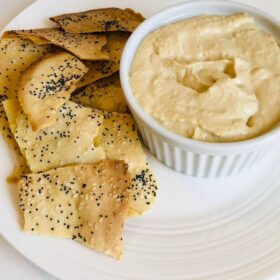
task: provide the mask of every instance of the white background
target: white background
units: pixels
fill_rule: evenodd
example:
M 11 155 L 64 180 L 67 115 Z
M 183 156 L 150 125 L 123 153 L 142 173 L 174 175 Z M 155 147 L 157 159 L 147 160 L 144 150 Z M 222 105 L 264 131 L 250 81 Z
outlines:
M 0 235 L 0 279 L 7 280 L 31 279 L 34 280 L 54 280 L 55 278 L 49 275 L 38 268 L 32 264 L 13 249 Z M 22 10 L 35 0 L 0 0 L 0 30 L 15 16 Z M 263 9 L 272 14 L 275 14 L 275 9 L 278 10 L 280 9 L 280 0 L 239 0 L 240 2 L 244 2 Z M 172 0 L 170 0 L 170 4 L 172 4 Z

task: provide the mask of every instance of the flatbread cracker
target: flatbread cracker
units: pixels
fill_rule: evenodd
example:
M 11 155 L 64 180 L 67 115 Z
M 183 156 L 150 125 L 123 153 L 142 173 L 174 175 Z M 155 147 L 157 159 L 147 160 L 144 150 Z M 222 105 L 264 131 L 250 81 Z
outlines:
M 77 89 L 81 88 L 98 80 L 109 76 L 118 71 L 119 71 L 119 65 L 120 61 L 114 61 L 111 60 L 107 61 L 82 61 L 89 70 L 85 76 L 77 83 L 76 87 Z
M 128 165 L 128 169 L 131 174 L 132 178 L 130 201 L 130 215 L 141 214 L 147 211 L 152 207 L 156 200 L 157 191 L 157 187 L 155 179 L 146 161 L 146 157 L 137 134 L 136 124 L 131 116 L 127 114 L 111 113 L 105 113 L 101 129 L 98 134 L 95 140 L 96 145 L 102 147 L 105 151 L 107 159 L 115 159 L 124 160 Z
M 137 13 L 131 9 L 109 8 L 105 8 L 101 9 L 98 9 L 75 13 L 66 14 L 49 18 L 58 24 L 62 28 L 66 31 L 72 33 L 89 33 L 93 32 L 116 31 L 127 31 L 132 32 L 145 18 L 139 13 Z
M 20 38 L 32 41 L 33 43 L 37 45 L 41 45 L 50 44 L 50 42 L 49 41 L 42 38 L 36 35 L 28 34 L 27 32 L 23 32 L 23 34 L 20 34 L 21 31 L 25 31 L 25 30 L 19 30 L 18 29 L 19 33 L 17 33 L 17 30 L 12 30 L 10 31 L 5 31 L 2 36 L 2 38 Z
M 22 106 L 23 110 L 28 117 L 32 126 L 35 131 L 51 126 L 56 121 L 57 113 L 57 109 L 70 98 L 70 94 L 74 89 L 76 84 L 84 75 L 88 69 L 74 56 L 66 52 L 60 52 L 47 57 L 37 63 L 32 65 L 21 77 L 18 93 L 20 103 Z
M 112 113 L 108 113 L 104 112 L 104 119 L 96 140 L 97 145 L 103 147 L 105 151 L 107 159 L 116 159 L 123 160 L 128 163 L 130 172 L 136 169 L 140 166 L 146 166 L 146 156 L 143 151 L 141 143 L 137 134 L 137 130 L 135 122 L 130 114 L 126 114 Z
M 48 170 L 54 168 L 71 164 L 92 164 L 106 158 L 103 148 L 94 146 L 93 140 L 97 135 L 103 120 L 103 115 L 89 108 L 86 108 L 72 102 L 68 101 L 59 108 L 58 112 L 57 121 L 51 126 L 45 129 L 38 131 L 33 131 L 29 121 L 16 100 L 5 100 L 4 106 L 12 132 L 32 172 L 36 172 Z
M 107 34 L 107 43 L 104 48 L 104 52 L 108 53 L 110 57 L 110 61 L 83 61 L 86 66 L 89 70 L 87 73 L 80 81 L 77 85 L 77 88 L 80 88 L 96 81 L 103 78 L 107 77 L 111 75 L 119 70 L 120 61 L 123 50 L 130 33 L 124 32 L 111 32 Z
M 116 61 L 120 61 L 121 56 L 126 43 L 130 35 L 130 33 L 126 32 L 108 32 L 107 34 L 106 32 L 107 39 L 107 43 L 104 47 L 104 52 L 108 53 L 110 58 L 110 60 Z
M 8 178 L 7 181 L 11 183 L 17 182 L 21 177 L 22 176 L 29 173 L 30 171 L 26 163 L 26 161 L 24 157 L 21 153 L 17 143 L 15 140 L 10 128 L 6 114 L 2 102 L 7 98 L 0 95 L 0 130 L 2 135 L 6 141 L 10 148 L 12 148 L 14 156 L 15 156 L 16 166 L 12 173 Z
M 131 192 L 129 205 L 130 207 L 128 215 L 129 217 L 141 215 L 148 211 L 152 208 L 156 201 L 157 193 L 158 189 L 156 180 L 150 168 L 148 162 L 145 166 L 140 167 L 133 172 L 132 177 Z
M 71 96 L 71 100 L 82 105 L 89 106 L 89 107 L 110 112 L 126 113 L 128 110 L 127 104 L 124 96 L 120 82 L 119 73 L 117 73 L 105 78 L 97 81 L 87 86 L 83 89 Z
M 67 238 L 71 238 L 99 251 L 112 256 L 117 259 L 121 258 L 123 253 L 123 244 L 122 237 L 124 221 L 127 215 L 129 194 L 130 177 L 125 163 L 121 161 L 103 161 L 95 165 L 78 165 L 71 167 L 59 168 L 43 173 L 26 175 L 18 184 L 20 196 L 20 207 L 24 214 L 24 230 L 37 234 L 42 234 Z
M 6 31 L 2 37 L 7 37 L 14 36 L 15 34 L 23 38 L 31 40 L 35 43 L 41 45 L 48 44 L 52 44 L 61 47 L 70 52 L 76 56 L 81 59 L 88 60 L 98 60 L 109 59 L 109 55 L 105 52 L 102 51 L 103 46 L 107 43 L 106 34 L 77 34 L 67 33 L 62 30 L 58 28 L 44 28 L 42 29 L 20 30 L 16 30 Z
M 0 61 L 1 59 L 0 69 L 0 132 L 8 144 L 13 149 L 17 164 L 17 166 L 11 175 L 8 179 L 9 182 L 17 181 L 22 175 L 26 174 L 30 171 L 23 156 L 22 155 L 10 129 L 8 121 L 2 102 L 9 97 L 12 98 L 16 97 L 17 93 L 17 85 L 19 78 L 23 71 L 25 71 L 29 65 L 39 60 L 46 54 L 54 51 L 53 46 L 38 46 L 27 40 L 19 38 L 7 38 L 0 40 Z
M 13 98 L 16 96 L 17 82 L 24 71 L 33 63 L 37 61 L 42 58 L 46 54 L 51 52 L 55 49 L 51 46 L 39 46 L 35 44 L 30 41 L 19 38 L 2 38 L 0 41 L 0 62 L 1 60 L 0 69 L 0 95 L 5 96 L 9 98 Z

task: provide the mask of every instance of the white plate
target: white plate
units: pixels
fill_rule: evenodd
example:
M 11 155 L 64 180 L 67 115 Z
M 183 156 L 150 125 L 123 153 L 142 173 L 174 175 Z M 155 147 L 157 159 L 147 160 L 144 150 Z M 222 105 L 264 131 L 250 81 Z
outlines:
M 149 280 L 159 279 L 220 280 L 242 279 L 251 280 L 267 279 L 280 273 L 280 172 L 278 168 L 280 157 L 280 151 L 267 156 L 265 161 L 247 174 L 232 178 L 207 180 L 191 178 L 175 172 L 165 167 L 149 155 L 149 160 L 158 179 L 160 190 L 157 204 L 151 212 L 141 217 L 128 220 L 125 227 L 125 258 L 121 261 L 116 261 L 72 241 L 27 234 L 21 231 L 21 221 L 17 206 L 17 197 L 15 188 L 6 184 L 5 178 L 13 168 L 13 158 L 2 138 L 0 138 L 0 232 L 16 249 L 33 262 L 50 273 L 62 279 L 120 279 Z M 107 6 L 131 7 L 148 16 L 166 6 L 180 1 L 159 0 L 155 1 L 143 0 L 124 0 L 120 1 L 108 0 L 99 1 L 95 0 L 40 0 L 31 6 L 12 21 L 8 27 L 10 29 L 17 28 L 42 27 L 50 24 L 46 18 L 57 14 Z

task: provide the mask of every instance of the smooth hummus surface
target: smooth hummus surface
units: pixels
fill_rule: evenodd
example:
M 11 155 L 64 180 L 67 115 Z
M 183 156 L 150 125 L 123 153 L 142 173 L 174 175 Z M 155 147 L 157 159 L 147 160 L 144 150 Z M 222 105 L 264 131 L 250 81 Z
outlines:
M 132 67 L 130 79 L 133 92 L 142 108 L 163 126 L 172 131 L 183 136 L 198 140 L 217 142 L 239 141 L 257 136 L 269 130 L 279 122 L 280 118 L 280 48 L 273 36 L 257 28 L 254 24 L 253 18 L 246 14 L 235 14 L 228 16 L 201 16 L 177 22 L 159 29 L 152 33 L 144 39 L 138 50 Z

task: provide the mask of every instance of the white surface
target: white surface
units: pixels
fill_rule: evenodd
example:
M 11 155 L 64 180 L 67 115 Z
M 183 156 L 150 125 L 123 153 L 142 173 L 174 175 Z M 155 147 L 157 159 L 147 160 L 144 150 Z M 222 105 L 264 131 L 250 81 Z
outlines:
M 230 15 L 236 13 L 248 13 L 254 18 L 254 22 L 262 29 L 274 35 L 280 43 L 280 22 L 274 19 L 263 11 L 243 4 L 220 0 L 199 0 L 173 5 L 149 18 L 142 24 L 137 29 L 130 37 L 126 45 L 121 59 L 120 72 L 121 82 L 126 99 L 137 123 L 144 141 L 151 153 L 167 166 L 187 175 L 192 176 L 208 178 L 213 177 L 222 177 L 235 175 L 246 170 L 259 163 L 264 157 L 280 140 L 280 127 L 277 127 L 262 135 L 248 140 L 232 143 L 209 143 L 186 138 L 171 131 L 162 126 L 139 105 L 134 95 L 129 80 L 131 68 L 136 53 L 139 46 L 145 37 L 155 30 L 163 26 L 185 19 L 201 15 Z
M 0 277 L 2 279 L 7 279 L 11 280 L 26 279 L 51 280 L 56 279 L 49 275 L 37 267 L 32 264 L 26 259 L 22 256 L 10 245 L 1 237 L 0 238 Z
M 226 181 L 205 186 L 205 181 L 182 177 L 183 175 L 170 175 L 171 171 L 160 166 L 155 167 L 156 173 L 160 173 L 161 194 L 157 206 L 149 215 L 137 220 L 132 220 L 126 228 L 127 234 L 126 238 L 127 250 L 124 262 L 117 263 L 71 242 L 54 239 L 35 237 L 20 232 L 18 223 L 17 214 L 13 207 L 10 194 L 1 180 L 0 199 L 0 213 L 4 213 L 2 221 L 0 218 L 0 228 L 19 249 L 45 267 L 51 270 L 64 278 L 76 279 L 83 274 L 84 278 L 105 279 L 105 276 L 95 278 L 90 269 L 97 264 L 99 270 L 105 269 L 109 272 L 113 269 L 118 269 L 129 260 L 135 263 L 134 249 L 138 249 L 138 254 L 143 255 L 142 263 L 147 264 L 147 269 L 136 274 L 130 272 L 128 279 L 141 278 L 142 274 L 159 263 L 149 261 L 155 253 L 159 256 L 158 261 L 163 260 L 165 255 L 170 257 L 164 264 L 181 265 L 179 260 L 191 260 L 194 264 L 204 238 L 213 238 L 207 244 L 211 249 L 208 256 L 203 255 L 208 264 L 216 260 L 215 254 L 218 244 L 227 245 L 225 253 L 236 251 L 234 255 L 236 259 L 245 258 L 250 244 L 263 254 L 263 259 L 256 254 L 252 263 L 253 269 L 260 268 L 272 261 L 274 256 L 279 256 L 279 222 L 280 215 L 277 208 L 280 199 L 279 188 L 280 180 L 275 181 L 279 185 L 269 184 L 278 174 L 273 165 L 267 164 L 254 174 L 256 178 L 250 174 L 239 183 Z M 38 273 L 37 269 L 33 268 L 8 246 L 0 244 L 0 265 L 1 279 L 47 279 L 45 274 Z M 277 16 L 280 11 L 280 3 L 276 0 L 242 1 L 253 4 Z M 11 166 L 11 160 L 8 153 L 3 153 L 0 172 L 1 179 Z M 211 215 L 218 215 L 222 222 L 223 240 L 214 229 L 209 228 L 209 224 L 215 225 L 218 229 L 220 225 L 211 221 Z M 171 272 L 171 276 L 162 272 L 149 279 L 168 278 L 173 280 L 178 274 L 176 265 L 176 271 Z M 6 2 L 14 7 L 23 1 L 0 1 L 2 14 L 8 13 L 8 7 L 1 4 Z M 59 1 L 47 0 L 49 7 L 57 5 L 58 10 L 62 8 Z M 236 224 L 229 224 L 226 218 L 235 213 Z M 251 279 L 264 279 L 264 273 L 258 273 Z M 30 19 L 31 24 L 36 22 L 40 11 Z M 158 223 L 157 218 L 159 214 L 164 217 L 165 223 Z M 166 241 L 165 246 L 156 247 L 161 239 Z M 204 235 L 200 235 L 203 226 L 209 229 Z M 79 1 L 79 7 L 82 8 L 88 1 Z M 139 244 L 143 235 L 147 243 Z M 222 261 L 228 261 L 230 255 L 226 254 Z M 203 220 L 202 213 L 207 213 L 207 221 Z M 279 268 L 279 263 L 275 263 L 273 272 Z M 171 176 L 173 181 L 168 184 L 166 179 Z M 176 233 L 175 236 L 168 237 L 171 232 Z M 160 1 L 154 1 L 155 2 L 154 10 Z M 255 203 L 246 204 L 249 199 Z M 66 10 L 71 9 L 71 5 L 67 5 Z M 103 0 L 98 6 L 105 5 Z M 222 276 L 222 280 L 231 278 Z M 189 255 L 184 251 L 187 247 Z M 177 207 L 168 207 L 171 205 L 177 205 Z M 41 8 L 41 13 L 46 12 Z M 94 1 L 90 1 L 92 7 Z M 128 273 L 128 267 L 124 270 Z M 249 279 L 246 275 L 244 279 Z

